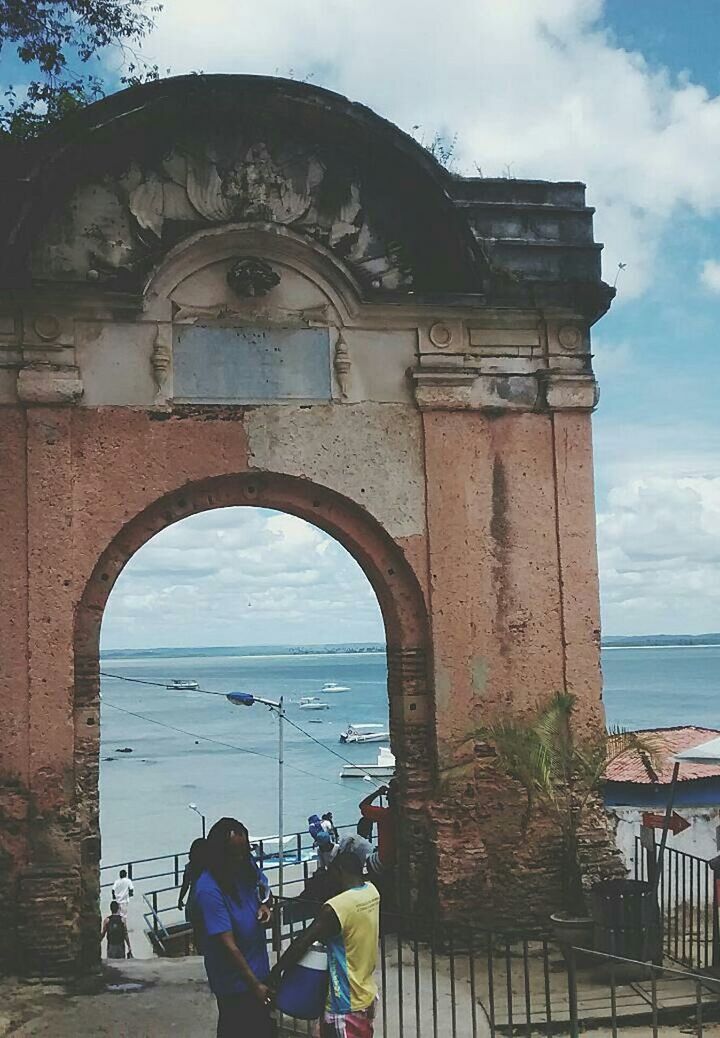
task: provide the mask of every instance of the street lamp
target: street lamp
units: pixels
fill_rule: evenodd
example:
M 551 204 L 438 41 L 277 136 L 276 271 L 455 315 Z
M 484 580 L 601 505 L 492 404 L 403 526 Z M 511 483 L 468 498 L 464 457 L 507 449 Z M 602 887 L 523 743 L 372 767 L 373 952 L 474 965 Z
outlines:
M 198 809 L 197 805 L 193 803 L 190 803 L 186 806 L 197 814 L 198 814 L 201 819 L 202 825 L 202 834 L 203 840 L 206 836 L 206 816 Z
M 278 894 L 281 901 L 283 897 L 284 861 L 283 805 L 284 801 L 284 786 L 283 782 L 284 760 L 284 724 L 285 713 L 282 696 L 277 702 L 256 696 L 252 693 L 238 692 L 231 692 L 226 695 L 227 700 L 233 705 L 251 707 L 257 703 L 267 706 L 278 715 L 278 818 L 278 839 L 279 843 L 278 854 Z

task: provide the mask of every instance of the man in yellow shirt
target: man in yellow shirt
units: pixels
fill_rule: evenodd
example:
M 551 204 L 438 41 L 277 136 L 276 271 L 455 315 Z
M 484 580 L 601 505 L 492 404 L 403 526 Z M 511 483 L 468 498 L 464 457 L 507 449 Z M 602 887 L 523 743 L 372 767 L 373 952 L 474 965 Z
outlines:
M 321 1038 L 373 1038 L 377 985 L 374 978 L 378 954 L 380 897 L 375 887 L 363 877 L 363 853 L 344 850 L 342 840 L 339 851 L 330 867 L 330 872 L 337 881 L 339 893 L 325 903 L 314 923 L 292 943 L 271 972 L 268 985 L 276 988 L 281 974 L 299 961 L 315 941 L 325 943 L 328 952 L 329 986 L 326 1008 L 320 1029 Z

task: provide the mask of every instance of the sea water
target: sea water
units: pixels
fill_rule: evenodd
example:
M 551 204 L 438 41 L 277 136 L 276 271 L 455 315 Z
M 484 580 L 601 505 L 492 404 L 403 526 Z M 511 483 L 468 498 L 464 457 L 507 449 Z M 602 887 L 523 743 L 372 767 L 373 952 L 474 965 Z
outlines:
M 386 663 L 384 653 L 103 659 L 102 670 L 136 681 L 102 678 L 101 823 L 104 865 L 184 849 L 200 832 L 201 819 L 186 806 L 194 802 L 210 823 L 225 814 L 242 819 L 256 838 L 278 832 L 278 725 L 276 717 L 260 704 L 250 708 L 232 707 L 222 695 L 173 691 L 157 685 L 134 683 L 193 679 L 209 692 L 250 691 L 272 700 L 284 695 L 289 719 L 285 727 L 285 832 L 305 830 L 307 815 L 332 810 L 337 824 L 356 822 L 359 802 L 374 787 L 364 779 L 339 779 L 345 760 L 360 764 L 376 761 L 378 744 L 340 744 L 338 735 L 350 723 L 387 723 Z M 720 728 L 720 646 L 606 649 L 603 653 L 604 695 L 608 723 L 637 729 L 688 724 Z M 301 711 L 297 700 L 315 694 L 331 705 L 326 712 Z M 321 693 L 322 685 L 330 681 L 351 687 L 348 693 Z

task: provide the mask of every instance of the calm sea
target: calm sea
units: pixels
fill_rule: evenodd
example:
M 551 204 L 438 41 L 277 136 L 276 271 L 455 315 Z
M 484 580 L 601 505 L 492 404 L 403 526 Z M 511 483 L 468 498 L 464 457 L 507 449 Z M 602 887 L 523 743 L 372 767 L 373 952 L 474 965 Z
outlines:
M 102 678 L 101 825 L 104 864 L 184 849 L 200 831 L 200 819 L 186 806 L 192 802 L 208 816 L 208 822 L 229 814 L 244 820 L 255 837 L 277 833 L 277 720 L 264 707 L 233 708 L 224 698 Z M 305 829 L 308 814 L 332 809 L 337 823 L 355 822 L 358 801 L 373 788 L 363 779 L 340 780 L 342 761 L 334 753 L 361 764 L 376 760 L 378 745 L 344 746 L 337 739 L 347 723 L 384 722 L 387 718 L 386 670 L 384 654 L 370 654 L 122 659 L 103 660 L 103 670 L 130 678 L 160 682 L 175 678 L 196 679 L 203 688 L 219 691 L 250 690 L 268 698 L 287 697 L 289 719 L 307 731 L 307 736 L 286 724 L 285 751 L 285 831 Z M 720 646 L 683 648 L 607 649 L 603 654 L 607 722 L 635 728 L 692 724 L 720 728 Z M 319 714 L 300 710 L 294 700 L 317 693 L 326 681 L 350 686 L 351 692 L 323 695 L 332 708 Z

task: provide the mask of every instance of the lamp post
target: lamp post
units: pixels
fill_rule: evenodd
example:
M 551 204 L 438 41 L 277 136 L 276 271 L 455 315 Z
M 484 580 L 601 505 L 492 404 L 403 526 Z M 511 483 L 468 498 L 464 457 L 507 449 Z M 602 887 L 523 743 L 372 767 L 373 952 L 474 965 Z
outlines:
M 284 886 L 284 753 L 284 720 L 285 714 L 282 696 L 278 701 L 269 700 L 250 693 L 238 692 L 231 692 L 226 695 L 227 700 L 233 705 L 251 707 L 257 703 L 264 705 L 277 713 L 278 719 L 278 839 L 279 843 L 278 854 L 278 896 L 282 901 Z
M 206 816 L 198 809 L 197 805 L 193 803 L 189 803 L 187 806 L 190 810 L 195 812 L 201 818 L 202 828 L 202 834 L 203 840 L 206 836 Z

